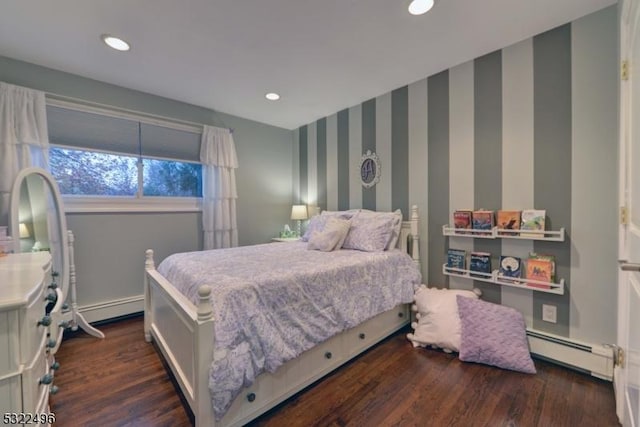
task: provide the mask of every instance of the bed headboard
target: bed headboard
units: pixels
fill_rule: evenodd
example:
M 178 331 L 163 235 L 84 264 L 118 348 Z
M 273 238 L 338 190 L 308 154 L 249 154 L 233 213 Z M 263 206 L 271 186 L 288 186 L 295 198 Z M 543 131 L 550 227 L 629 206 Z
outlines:
M 420 267 L 419 238 L 419 220 L 418 207 L 414 204 L 411 208 L 410 217 L 409 221 L 403 221 L 401 226 L 400 237 L 398 240 L 398 247 L 410 255 L 419 269 Z

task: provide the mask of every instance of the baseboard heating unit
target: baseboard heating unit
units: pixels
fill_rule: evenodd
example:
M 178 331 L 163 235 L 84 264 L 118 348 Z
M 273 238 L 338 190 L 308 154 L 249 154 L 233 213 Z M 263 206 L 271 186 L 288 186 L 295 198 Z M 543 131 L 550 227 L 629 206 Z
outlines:
M 527 330 L 527 334 L 530 350 L 533 356 L 545 360 L 562 365 L 569 368 L 581 371 L 601 379 L 612 381 L 613 377 L 614 365 L 613 350 L 610 346 L 589 344 L 580 342 L 563 337 L 531 330 Z

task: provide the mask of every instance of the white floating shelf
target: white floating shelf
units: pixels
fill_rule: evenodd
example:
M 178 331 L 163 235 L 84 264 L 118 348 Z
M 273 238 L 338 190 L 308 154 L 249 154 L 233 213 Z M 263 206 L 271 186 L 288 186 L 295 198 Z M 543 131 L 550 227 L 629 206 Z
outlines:
M 485 273 L 449 267 L 444 263 L 442 269 L 443 274 L 454 277 L 459 277 L 471 280 L 475 280 L 522 289 L 526 289 L 534 291 L 563 295 L 565 282 L 562 278 L 559 283 L 547 282 L 532 279 L 509 277 L 500 276 L 498 273 L 499 270 L 493 270 L 492 273 Z
M 494 227 L 490 230 L 466 229 L 457 229 L 448 225 L 443 225 L 443 235 L 446 236 L 494 239 L 515 239 L 532 240 L 555 241 L 564 241 L 565 237 L 565 229 L 555 230 L 521 230 L 501 229 Z

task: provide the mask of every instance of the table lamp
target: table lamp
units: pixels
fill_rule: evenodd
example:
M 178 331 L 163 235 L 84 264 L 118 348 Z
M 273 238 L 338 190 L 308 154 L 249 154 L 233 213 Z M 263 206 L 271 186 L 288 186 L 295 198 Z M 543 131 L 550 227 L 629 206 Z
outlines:
M 22 239 L 30 238 L 30 234 L 27 227 L 25 223 L 20 223 L 19 226 L 19 238 Z
M 297 232 L 299 238 L 301 235 L 301 221 L 308 219 L 307 206 L 305 205 L 293 205 L 291 213 L 291 219 L 297 221 Z

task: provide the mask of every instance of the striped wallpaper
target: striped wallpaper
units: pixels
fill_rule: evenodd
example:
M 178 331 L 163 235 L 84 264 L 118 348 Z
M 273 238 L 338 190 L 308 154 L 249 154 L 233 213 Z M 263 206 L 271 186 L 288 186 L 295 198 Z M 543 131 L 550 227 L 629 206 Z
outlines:
M 612 342 L 616 341 L 617 159 L 617 11 L 615 5 L 516 44 L 475 59 L 296 129 L 294 192 L 298 201 L 331 210 L 363 207 L 380 210 L 400 209 L 407 215 L 410 205 L 418 205 L 422 216 L 421 239 L 423 281 L 431 286 L 458 288 L 479 287 L 483 292 L 483 299 L 517 308 L 524 314 L 528 327 L 590 342 Z M 554 254 L 557 262 L 557 276 L 566 280 L 566 291 L 562 296 L 443 276 L 441 272 L 448 247 L 491 252 L 494 268 L 501 253 L 524 257 L 531 251 Z M 549 229 L 566 228 L 565 242 L 538 242 L 502 239 L 492 240 L 442 236 L 442 225 L 450 223 L 453 210 L 464 208 L 519 209 L 531 208 L 546 209 Z M 381 161 L 381 182 L 367 190 L 359 184 L 358 165 L 363 152 L 375 151 Z M 557 324 L 542 321 L 542 303 L 557 306 Z

